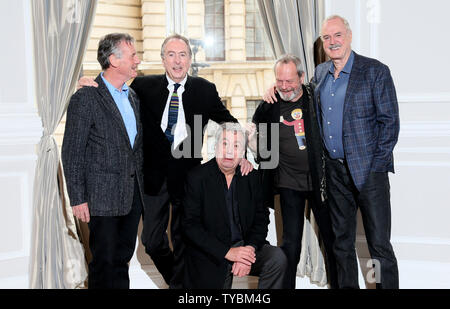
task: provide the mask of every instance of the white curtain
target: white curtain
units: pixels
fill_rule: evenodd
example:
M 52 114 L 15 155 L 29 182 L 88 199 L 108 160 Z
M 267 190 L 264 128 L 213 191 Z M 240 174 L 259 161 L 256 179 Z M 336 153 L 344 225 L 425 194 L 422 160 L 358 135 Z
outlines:
M 302 61 L 306 75 L 305 81 L 309 81 L 312 77 L 314 73 L 314 55 L 313 50 L 314 42 L 319 35 L 321 22 L 324 17 L 324 7 L 323 0 L 258 0 L 258 4 L 265 29 L 274 54 L 277 58 L 283 54 L 290 53 L 299 57 Z M 305 218 L 300 261 L 297 268 L 297 275 L 302 277 L 307 276 L 310 278 L 310 282 L 320 286 L 325 286 L 327 281 L 325 261 L 318 237 L 318 227 L 313 215 L 308 207 L 305 214 Z
M 166 0 L 166 34 L 167 36 L 171 35 L 175 33 L 187 36 L 187 13 L 186 9 L 187 7 L 186 0 Z
M 73 93 L 79 75 L 96 6 L 96 0 L 32 0 L 32 6 L 37 107 L 44 127 L 44 133 L 37 147 L 38 157 L 34 182 L 33 205 L 32 249 L 30 264 L 30 288 L 75 288 L 83 284 L 87 276 L 86 265 L 82 246 L 78 239 L 70 206 L 65 202 L 64 181 L 61 173 L 58 179 L 60 165 L 60 154 L 53 135 L 66 110 L 70 97 Z
M 274 54 L 276 58 L 286 53 L 290 53 L 300 57 L 303 63 L 306 74 L 306 82 L 312 78 L 314 71 L 314 66 L 313 47 L 315 39 L 319 36 L 321 22 L 324 17 L 324 7 L 323 0 L 258 0 L 258 4 L 265 29 Z

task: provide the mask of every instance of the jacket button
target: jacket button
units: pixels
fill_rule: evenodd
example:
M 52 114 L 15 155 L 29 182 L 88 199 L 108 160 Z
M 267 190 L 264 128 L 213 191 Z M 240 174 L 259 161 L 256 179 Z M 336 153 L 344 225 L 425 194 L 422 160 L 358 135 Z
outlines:
M 131 176 L 130 174 L 131 178 L 134 178 L 135 174 L 131 174 Z

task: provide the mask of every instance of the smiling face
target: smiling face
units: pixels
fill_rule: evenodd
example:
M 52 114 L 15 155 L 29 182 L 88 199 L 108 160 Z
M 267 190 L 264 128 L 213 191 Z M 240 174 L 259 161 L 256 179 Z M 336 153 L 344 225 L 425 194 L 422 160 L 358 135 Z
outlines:
M 321 35 L 323 43 L 323 47 L 325 52 L 330 59 L 334 61 L 341 61 L 345 63 L 348 59 L 350 55 L 351 51 L 352 34 L 351 30 L 347 28 L 342 19 L 336 17 L 325 22 L 323 26 Z
M 217 142 L 216 147 L 216 160 L 218 164 L 220 170 L 225 173 L 233 172 L 240 163 L 243 157 L 245 148 L 245 144 L 243 135 L 241 133 L 234 131 L 223 130 L 221 137 Z
M 276 87 L 277 91 L 282 99 L 287 102 L 291 101 L 296 102 L 302 93 L 302 86 L 304 79 L 304 74 L 300 77 L 299 77 L 296 66 L 294 62 L 282 63 L 284 62 L 279 62 L 276 66 L 275 70 L 276 80 Z
M 126 81 L 137 76 L 137 68 L 140 62 L 138 55 L 137 55 L 135 47 L 133 43 L 125 41 L 121 41 L 118 47 L 120 51 L 119 55 L 112 54 L 110 57 L 110 61 L 111 65 L 124 81 Z
M 174 82 L 178 83 L 182 81 L 186 76 L 191 64 L 191 58 L 188 47 L 187 47 L 185 42 L 179 39 L 171 39 L 165 46 L 163 53 L 162 62 L 167 74 Z

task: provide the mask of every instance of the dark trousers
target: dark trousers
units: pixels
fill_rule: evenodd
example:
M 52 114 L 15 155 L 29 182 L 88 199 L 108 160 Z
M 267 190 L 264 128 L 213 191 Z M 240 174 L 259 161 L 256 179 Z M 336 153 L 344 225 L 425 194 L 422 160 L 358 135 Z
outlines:
M 285 275 L 286 273 L 287 261 L 283 252 L 280 248 L 266 244 L 256 251 L 256 261 L 252 264 L 249 276 L 259 276 L 258 285 L 258 289 L 282 289 Z M 233 279 L 233 275 L 231 271 L 232 267 L 232 263 L 229 263 L 228 270 L 224 285 L 224 289 L 231 289 Z M 238 244 L 234 246 L 240 246 L 243 244 Z
M 134 195 L 131 212 L 124 216 L 92 216 L 89 223 L 89 244 L 92 255 L 92 260 L 89 265 L 88 289 L 128 289 L 130 281 L 128 271 L 129 266 L 128 264 L 132 257 L 135 249 L 139 222 L 142 211 L 142 203 L 137 182 L 135 182 Z
M 327 206 L 320 206 L 316 205 L 312 192 L 306 192 L 298 191 L 286 188 L 279 188 L 280 196 L 280 202 L 283 226 L 283 233 L 281 249 L 283 250 L 288 260 L 288 264 L 284 287 L 286 289 L 295 289 L 297 266 L 300 260 L 305 208 L 306 199 L 313 212 L 319 228 L 319 232 L 325 248 L 325 257 L 327 269 L 328 279 L 331 288 L 337 288 L 337 277 L 336 260 L 334 255 L 333 248 L 335 237 L 332 230 L 330 214 Z
M 333 228 L 336 238 L 334 249 L 337 261 L 339 288 L 359 288 L 357 262 L 355 246 L 357 218 L 357 209 L 360 208 L 370 254 L 375 266 L 375 272 L 377 280 L 377 288 L 386 288 L 391 289 L 399 287 L 398 269 L 397 262 L 390 240 L 391 224 L 390 186 L 387 172 L 372 172 L 360 193 L 356 188 L 351 177 L 347 164 L 338 160 L 327 158 L 326 165 L 327 182 L 329 205 Z
M 181 199 L 172 198 L 168 193 L 165 181 L 158 195 L 152 196 L 144 194 L 144 206 L 143 229 L 141 238 L 147 254 L 151 257 L 156 267 L 170 288 L 182 288 L 183 271 L 184 265 L 183 254 L 185 246 L 182 240 L 181 226 L 182 206 Z M 170 231 L 173 250 L 171 250 L 167 233 L 170 211 L 170 204 L 172 205 L 171 222 Z

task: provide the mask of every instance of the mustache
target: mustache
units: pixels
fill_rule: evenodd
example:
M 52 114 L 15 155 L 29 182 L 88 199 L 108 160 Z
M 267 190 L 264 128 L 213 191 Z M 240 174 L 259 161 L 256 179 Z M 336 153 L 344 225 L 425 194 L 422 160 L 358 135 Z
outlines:
M 288 92 L 295 91 L 296 89 L 292 87 L 290 88 L 282 88 L 278 89 L 278 91 L 283 92 Z
M 328 48 L 330 49 L 335 48 L 339 48 L 343 45 L 339 44 L 332 44 L 331 45 L 330 44 Z

